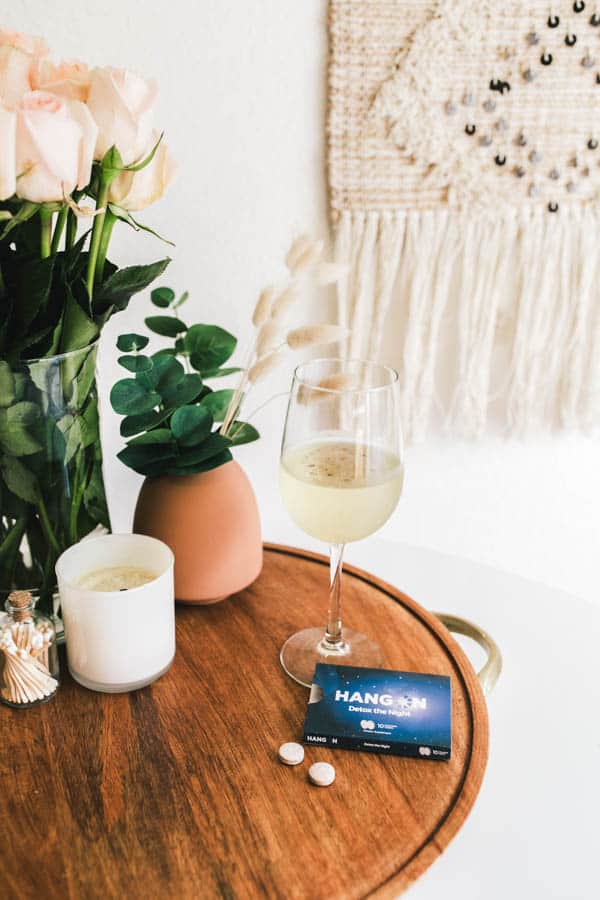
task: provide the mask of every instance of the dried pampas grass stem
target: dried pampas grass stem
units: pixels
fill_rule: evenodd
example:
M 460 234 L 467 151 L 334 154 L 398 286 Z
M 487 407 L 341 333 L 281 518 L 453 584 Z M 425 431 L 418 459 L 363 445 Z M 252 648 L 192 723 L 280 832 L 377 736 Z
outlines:
M 349 335 L 349 331 L 337 325 L 328 324 L 308 325 L 288 331 L 287 335 L 282 335 L 280 322 L 298 302 L 300 297 L 300 283 L 310 276 L 316 285 L 332 284 L 347 275 L 347 267 L 322 260 L 323 242 L 313 240 L 307 235 L 303 235 L 294 241 L 284 259 L 290 275 L 286 284 L 277 290 L 273 285 L 265 287 L 259 296 L 252 315 L 254 334 L 249 353 L 238 384 L 234 390 L 220 430 L 220 434 L 233 439 L 240 427 L 238 420 L 240 410 L 250 388 L 273 371 L 282 360 L 287 348 L 294 350 L 344 341 Z
M 271 314 L 274 299 L 276 295 L 276 289 L 272 286 L 267 286 L 260 294 L 252 316 L 252 323 L 256 328 L 260 328 L 268 319 Z
M 282 361 L 286 348 L 282 346 L 259 359 L 250 369 L 248 373 L 248 383 L 254 384 L 272 372 Z
M 291 349 L 296 350 L 318 345 L 323 345 L 338 342 L 346 339 L 350 334 L 349 329 L 337 325 L 327 324 L 322 324 L 318 325 L 310 325 L 297 328 L 289 332 L 286 337 L 286 342 Z

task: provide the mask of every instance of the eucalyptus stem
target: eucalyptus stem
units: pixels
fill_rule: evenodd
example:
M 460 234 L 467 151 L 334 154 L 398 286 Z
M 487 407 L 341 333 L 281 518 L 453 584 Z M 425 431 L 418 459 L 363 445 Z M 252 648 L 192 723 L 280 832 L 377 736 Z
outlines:
M 104 223 L 106 215 L 106 211 L 110 181 L 108 178 L 101 178 L 96 205 L 96 210 L 105 210 L 95 216 L 88 258 L 88 263 L 86 280 L 86 284 L 89 298 L 91 303 L 93 295 L 97 261 L 101 242 Z
M 51 253 L 54 254 L 58 253 L 60 243 L 67 219 L 67 215 L 69 210 L 65 203 L 58 214 L 51 245 Z
M 108 208 L 104 217 L 104 222 L 100 238 L 98 254 L 96 262 L 95 275 L 95 281 L 100 282 L 102 281 L 107 252 L 113 228 L 117 218 Z
M 52 220 L 53 213 L 43 207 L 39 211 L 40 219 L 40 255 L 42 259 L 48 258 L 51 254 Z

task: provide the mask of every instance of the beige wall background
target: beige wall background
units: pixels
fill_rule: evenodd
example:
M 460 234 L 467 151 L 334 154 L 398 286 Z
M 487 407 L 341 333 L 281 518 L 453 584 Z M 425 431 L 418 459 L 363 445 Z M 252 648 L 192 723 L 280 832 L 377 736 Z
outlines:
M 175 259 L 164 282 L 192 294 L 184 315 L 187 321 L 217 322 L 244 338 L 248 331 L 248 316 L 259 288 L 283 274 L 281 260 L 291 238 L 300 231 L 327 232 L 324 148 L 326 57 L 326 0 L 195 0 L 144 0 L 106 0 L 101 4 L 80 0 L 13 0 L 2 9 L 3 25 L 45 36 L 57 56 L 128 67 L 157 80 L 160 87 L 158 118 L 179 164 L 179 178 L 166 197 L 143 217 L 178 244 L 174 251 L 121 227 L 110 255 L 121 264 L 157 258 L 167 250 Z M 495 438 L 471 446 L 439 435 L 408 451 L 406 491 L 398 511 L 382 533 L 383 537 L 476 559 L 600 602 L 597 565 L 600 559 L 600 439 L 575 435 L 506 442 Z M 277 537 L 278 522 L 286 519 L 276 489 L 278 450 L 285 405 L 281 397 L 260 413 L 255 422 L 266 438 L 238 453 L 258 491 L 267 537 Z M 104 402 L 103 419 L 106 477 L 115 530 L 128 529 L 140 481 L 113 457 L 120 446 L 118 419 Z M 114 319 L 103 337 L 100 378 L 105 396 L 117 375 L 115 340 L 117 333 L 138 329 L 149 308 L 148 298 L 139 296 L 126 313 Z M 288 365 L 270 383 L 271 393 L 285 390 L 290 370 Z M 397 363 L 392 329 L 382 357 L 390 364 Z M 314 302 L 315 316 L 328 317 L 327 302 Z

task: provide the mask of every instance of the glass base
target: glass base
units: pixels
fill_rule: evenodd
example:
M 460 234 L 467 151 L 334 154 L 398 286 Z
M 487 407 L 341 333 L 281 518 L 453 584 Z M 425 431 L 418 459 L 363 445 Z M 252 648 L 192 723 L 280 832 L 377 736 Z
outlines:
M 284 670 L 290 677 L 303 686 L 310 688 L 317 663 L 377 668 L 384 668 L 386 663 L 383 652 L 377 643 L 367 636 L 348 628 L 343 628 L 343 643 L 338 647 L 326 643 L 323 630 L 318 628 L 307 628 L 292 635 L 283 645 L 280 652 L 280 661 Z

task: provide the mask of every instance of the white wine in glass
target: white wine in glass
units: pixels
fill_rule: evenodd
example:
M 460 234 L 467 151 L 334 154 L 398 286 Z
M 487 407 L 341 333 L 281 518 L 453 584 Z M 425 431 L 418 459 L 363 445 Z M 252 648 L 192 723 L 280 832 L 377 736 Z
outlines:
M 403 482 L 402 443 L 398 409 L 397 373 L 388 367 L 360 360 L 325 359 L 312 361 L 297 368 L 292 385 L 281 454 L 280 488 L 283 501 L 292 519 L 308 534 L 330 544 L 331 575 L 328 623 L 325 632 L 315 628 L 304 629 L 288 639 L 279 655 L 285 671 L 299 683 L 310 686 L 316 663 L 320 662 L 376 667 L 385 664 L 380 648 L 369 638 L 341 626 L 341 575 L 344 544 L 369 536 L 381 527 L 394 511 L 401 494 Z

